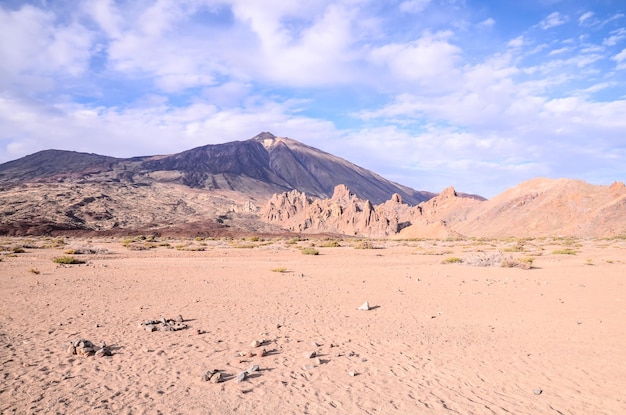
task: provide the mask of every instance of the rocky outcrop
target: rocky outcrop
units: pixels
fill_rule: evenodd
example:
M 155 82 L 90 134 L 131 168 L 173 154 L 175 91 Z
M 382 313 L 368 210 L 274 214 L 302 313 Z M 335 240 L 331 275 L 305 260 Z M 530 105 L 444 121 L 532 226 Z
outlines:
M 447 224 L 436 218 L 434 207 L 446 202 L 451 197 L 457 198 L 455 190 L 451 188 L 451 194 L 447 191 L 429 201 L 426 210 L 421 204 L 413 207 L 405 204 L 399 194 L 394 194 L 388 201 L 375 206 L 369 201 L 358 198 L 346 185 L 337 185 L 330 199 L 312 198 L 301 192 L 293 191 L 273 195 L 261 212 L 261 220 L 278 225 L 292 232 L 313 233 L 328 233 L 364 237 L 393 237 L 398 235 L 406 228 L 414 228 L 414 233 L 418 233 L 416 229 L 422 229 L 424 237 L 447 237 L 456 234 L 451 230 L 446 230 Z

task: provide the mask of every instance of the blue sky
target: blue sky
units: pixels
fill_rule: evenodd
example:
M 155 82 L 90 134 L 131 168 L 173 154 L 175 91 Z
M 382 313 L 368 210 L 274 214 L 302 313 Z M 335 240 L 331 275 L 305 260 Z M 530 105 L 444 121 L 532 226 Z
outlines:
M 626 4 L 616 0 L 577 1 L 553 0 L 504 1 L 490 0 L 314 0 L 297 2 L 289 0 L 85 0 L 0 1 L 0 163 L 49 148 L 83 151 L 122 157 L 171 153 L 207 144 L 248 139 L 262 131 L 290 137 L 349 160 L 397 182 L 422 190 L 439 191 L 451 184 L 462 191 L 491 197 L 531 177 L 569 177 L 600 184 L 626 180 Z

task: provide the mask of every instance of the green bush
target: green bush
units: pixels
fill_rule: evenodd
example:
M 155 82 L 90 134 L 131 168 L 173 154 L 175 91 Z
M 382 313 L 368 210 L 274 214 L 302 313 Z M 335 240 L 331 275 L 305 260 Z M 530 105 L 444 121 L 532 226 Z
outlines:
M 63 256 L 61 257 L 57 257 L 53 258 L 53 262 L 57 263 L 58 264 L 82 264 L 85 262 L 84 261 L 77 259 L 72 256 Z
M 317 249 L 310 247 L 306 247 L 301 249 L 301 253 L 305 255 L 319 255 L 319 251 Z

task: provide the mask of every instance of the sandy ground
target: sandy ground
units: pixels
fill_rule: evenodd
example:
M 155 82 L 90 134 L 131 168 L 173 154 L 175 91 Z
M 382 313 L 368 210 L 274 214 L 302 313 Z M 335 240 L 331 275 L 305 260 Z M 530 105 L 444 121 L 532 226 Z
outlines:
M 0 265 L 0 412 L 60 414 L 327 414 L 624 414 L 626 405 L 626 240 L 579 241 L 574 245 L 577 255 L 554 254 L 563 241 L 531 241 L 515 256 L 535 256 L 532 270 L 441 263 L 452 256 L 463 258 L 477 251 L 509 247 L 511 242 L 441 241 L 375 242 L 380 249 L 356 249 L 346 240 L 338 247 L 318 248 L 320 255 L 303 255 L 298 248 L 312 241 L 233 242 L 255 248 L 235 248 L 232 241 L 186 241 L 195 251 L 171 249 L 177 242 L 143 251 L 130 251 L 117 240 L 66 240 L 66 246 L 44 247 L 50 240 L 4 239 Z M 68 342 L 80 338 L 109 344 L 111 357 L 85 357 L 67 354 Z M 145 331 L 139 322 L 181 314 L 189 328 L 175 332 Z M 57 265 L 52 259 L 77 246 L 107 250 L 96 254 L 76 255 L 87 262 L 82 265 Z M 220 369 L 224 381 L 217 384 L 201 381 L 203 373 Z M 239 384 L 234 378 L 255 363 L 260 368 Z M 368 311 L 356 310 L 365 300 L 373 307 Z M 26 244 L 25 252 L 12 254 L 12 248 Z M 251 344 L 255 339 L 264 343 L 258 348 Z M 239 357 L 250 350 L 257 356 Z M 315 350 L 317 358 L 305 356 Z

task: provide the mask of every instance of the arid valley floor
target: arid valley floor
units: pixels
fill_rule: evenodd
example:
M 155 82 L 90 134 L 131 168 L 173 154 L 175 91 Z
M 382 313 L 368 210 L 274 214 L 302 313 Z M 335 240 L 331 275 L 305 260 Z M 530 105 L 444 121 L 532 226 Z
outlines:
M 244 239 L 0 238 L 0 359 L 1 363 L 0 414 L 249 414 L 624 414 L 626 410 L 626 244 L 625 238 L 582 240 L 555 238 L 508 240 L 404 240 Z M 84 338 L 98 345 L 104 340 L 112 356 L 83 356 L 68 354 L 69 343 Z M 187 328 L 176 331 L 148 331 L 141 322 L 182 315 Z M 496 256 L 510 256 L 509 264 L 529 267 L 471 266 L 472 260 Z M 221 382 L 202 381 L 203 373 L 219 369 Z M 59 264 L 53 259 L 66 256 L 81 260 L 83 264 Z M 259 366 L 238 383 L 236 377 L 255 364 Z M 367 300 L 370 310 L 357 309 Z

